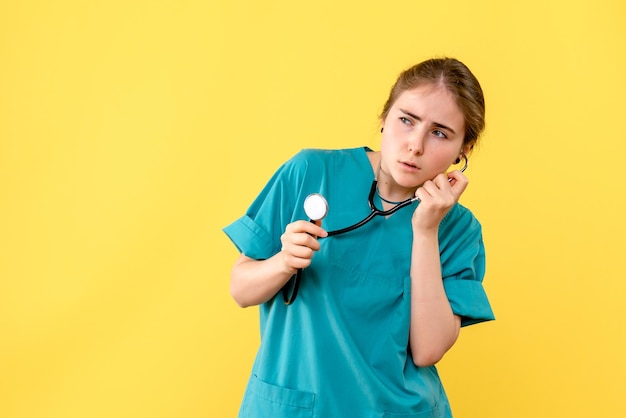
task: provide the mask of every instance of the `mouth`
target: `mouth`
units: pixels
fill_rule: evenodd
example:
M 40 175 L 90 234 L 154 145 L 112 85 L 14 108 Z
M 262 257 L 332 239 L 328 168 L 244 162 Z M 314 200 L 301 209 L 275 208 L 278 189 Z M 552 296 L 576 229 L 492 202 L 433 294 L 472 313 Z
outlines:
M 420 167 L 419 167 L 414 163 L 410 161 L 400 161 L 400 165 L 409 170 L 414 171 L 420 170 Z

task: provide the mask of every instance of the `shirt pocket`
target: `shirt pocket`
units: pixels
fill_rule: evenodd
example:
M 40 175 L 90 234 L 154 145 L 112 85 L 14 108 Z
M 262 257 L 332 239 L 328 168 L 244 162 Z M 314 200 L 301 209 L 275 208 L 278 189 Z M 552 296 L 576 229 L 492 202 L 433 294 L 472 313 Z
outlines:
M 314 414 L 315 393 L 296 390 L 271 384 L 259 379 L 256 375 L 252 375 L 248 385 L 239 416 L 241 418 L 263 418 L 267 417 L 278 418 L 312 418 Z

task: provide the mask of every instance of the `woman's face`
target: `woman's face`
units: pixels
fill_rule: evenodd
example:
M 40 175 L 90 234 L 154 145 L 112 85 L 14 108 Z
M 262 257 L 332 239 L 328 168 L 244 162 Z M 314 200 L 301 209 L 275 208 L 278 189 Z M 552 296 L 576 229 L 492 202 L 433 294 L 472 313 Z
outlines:
M 405 189 L 413 191 L 426 181 L 447 170 L 452 163 L 465 151 L 463 144 L 465 126 L 464 117 L 453 96 L 444 87 L 428 84 L 401 93 L 383 121 L 383 131 L 381 145 L 381 173 L 391 189 Z

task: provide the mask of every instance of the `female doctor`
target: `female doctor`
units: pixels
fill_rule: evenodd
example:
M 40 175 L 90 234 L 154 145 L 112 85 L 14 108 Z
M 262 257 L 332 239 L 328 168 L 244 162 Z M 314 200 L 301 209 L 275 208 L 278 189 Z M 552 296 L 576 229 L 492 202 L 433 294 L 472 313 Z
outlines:
M 224 229 L 241 253 L 232 270 L 230 290 L 235 301 L 242 307 L 260 305 L 261 343 L 240 410 L 239 417 L 360 417 L 452 417 L 450 407 L 435 366 L 457 339 L 461 327 L 494 318 L 482 284 L 485 268 L 485 256 L 480 223 L 458 201 L 469 181 L 454 165 L 466 160 L 484 127 L 484 97 L 478 81 L 466 66 L 455 58 L 430 59 L 402 72 L 392 88 L 381 115 L 381 139 L 380 152 L 364 147 L 349 150 L 302 150 L 279 168 L 244 215 Z M 328 201 L 328 214 L 322 221 L 310 222 L 302 207 L 306 196 L 318 192 Z M 337 235 L 331 233 L 356 223 L 371 214 L 368 195 L 377 209 L 388 210 L 410 198 L 410 204 L 388 216 L 376 216 L 361 227 Z

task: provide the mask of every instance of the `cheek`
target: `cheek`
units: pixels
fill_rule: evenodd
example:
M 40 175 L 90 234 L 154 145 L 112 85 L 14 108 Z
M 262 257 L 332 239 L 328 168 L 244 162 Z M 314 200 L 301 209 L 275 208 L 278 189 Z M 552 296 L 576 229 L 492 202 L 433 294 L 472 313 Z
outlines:
M 390 143 L 388 135 L 387 136 L 384 132 L 381 138 L 380 147 L 381 151 L 384 151 L 388 149 L 389 147 L 389 143 Z
M 402 146 L 402 135 L 398 132 L 392 128 L 385 128 L 384 132 L 381 139 L 381 148 L 392 149 L 396 149 Z
M 380 148 L 382 155 L 388 158 L 394 156 L 399 152 L 398 149 L 399 143 L 390 135 L 386 135 L 381 139 L 381 143 Z
M 437 143 L 438 145 L 431 147 L 431 152 L 429 156 L 434 165 L 441 166 L 445 166 L 447 167 L 453 163 L 455 159 L 459 156 L 460 147 L 456 147 L 456 145 L 448 144 Z
M 445 169 L 446 169 L 451 165 L 452 165 L 458 156 L 460 154 L 455 150 L 451 152 L 449 151 L 440 153 L 437 157 L 437 161 L 439 165 Z

